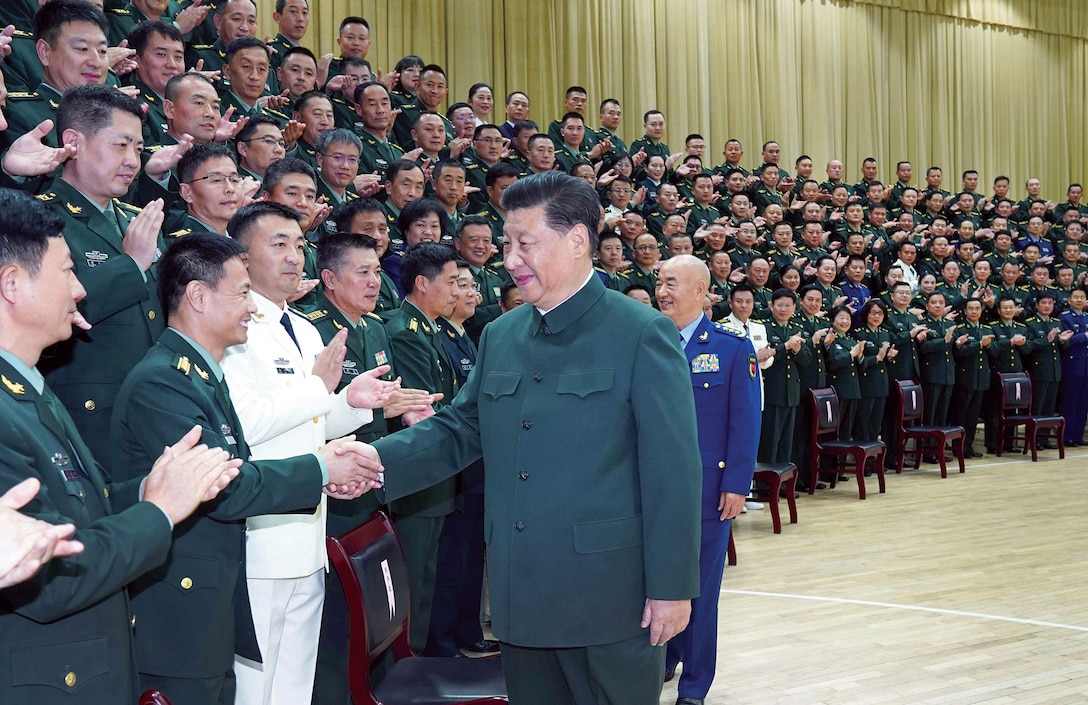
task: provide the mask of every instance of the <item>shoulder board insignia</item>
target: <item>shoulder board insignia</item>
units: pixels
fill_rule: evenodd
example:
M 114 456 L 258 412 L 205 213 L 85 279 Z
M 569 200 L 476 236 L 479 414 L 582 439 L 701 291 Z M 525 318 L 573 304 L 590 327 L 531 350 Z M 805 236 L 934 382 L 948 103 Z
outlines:
M 82 207 L 73 205 L 73 204 L 66 202 L 65 205 L 68 210 L 73 214 L 79 214 L 83 211 Z
M 214 49 L 213 45 L 205 44 L 198 44 L 190 47 L 195 50 Z
M 192 230 L 188 228 L 178 230 L 168 234 L 166 239 L 175 239 L 183 236 L 188 234 L 192 232 Z
M 144 149 L 150 153 L 154 153 L 158 151 L 163 148 L 163 145 L 147 145 Z
M 112 14 L 123 16 L 131 15 L 131 11 L 123 8 L 113 8 L 107 11 Z
M 466 158 L 465 162 L 465 166 L 467 170 L 472 170 L 480 168 L 479 164 L 470 161 Z
M 412 319 L 410 320 L 408 328 L 411 332 L 416 332 L 419 326 L 417 319 Z
M 17 29 L 13 31 L 13 36 L 23 37 L 28 38 L 33 38 L 33 34 L 29 32 L 23 30 Z
M 743 329 L 738 328 L 730 321 L 723 319 L 723 320 L 715 323 L 715 328 L 722 332 L 729 333 L 737 337 L 743 338 L 747 337 Z
M 337 97 L 333 97 L 332 100 L 333 103 L 342 105 L 347 106 L 347 102 L 346 101 L 342 99 Z
M 56 198 L 56 194 L 51 192 L 47 194 L 40 194 L 35 197 L 44 202 L 49 202 Z
M 306 318 L 311 321 L 319 320 L 323 318 L 328 315 L 327 309 L 319 309 L 302 315 Z
M 0 381 L 13 395 L 21 395 L 25 394 L 24 384 L 13 382 L 6 377 L 7 376 L 0 375 Z
M 265 112 L 274 117 L 281 118 L 285 120 L 289 120 L 288 116 L 276 110 L 269 108 L 264 108 Z
M 334 319 L 332 319 L 332 324 L 333 322 L 334 326 L 338 331 L 343 329 L 345 327 L 344 326 Z M 364 324 L 365 326 L 365 321 Z
M 191 365 L 190 361 L 187 356 L 180 356 L 175 363 L 176 369 L 180 371 L 187 376 L 190 374 L 191 369 Z
M 142 212 L 142 208 L 126 203 L 117 199 L 113 199 L 113 203 L 120 208 L 124 210 L 132 212 L 137 214 Z
M 24 100 L 38 97 L 37 92 L 10 92 L 8 95 L 8 99 L 20 100 Z
M 205 371 L 197 365 L 193 363 L 193 368 L 196 372 L 203 380 L 208 381 L 209 379 L 209 373 Z

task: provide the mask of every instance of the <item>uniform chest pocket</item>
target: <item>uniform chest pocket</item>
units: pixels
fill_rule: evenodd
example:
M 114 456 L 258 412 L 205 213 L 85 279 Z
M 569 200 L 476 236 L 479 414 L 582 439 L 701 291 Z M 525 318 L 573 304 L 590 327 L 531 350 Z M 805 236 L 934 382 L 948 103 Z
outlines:
M 488 373 L 481 386 L 481 391 L 485 394 L 494 399 L 514 394 L 520 382 L 521 375 L 506 373 L 494 373 Z
M 594 393 L 608 390 L 612 388 L 614 381 L 614 369 L 602 369 L 600 370 L 591 370 L 570 372 L 559 374 L 557 381 L 557 394 L 572 394 L 584 398 Z
M 694 389 L 707 389 L 716 387 L 725 384 L 726 376 L 724 372 L 700 372 L 691 374 L 692 385 Z

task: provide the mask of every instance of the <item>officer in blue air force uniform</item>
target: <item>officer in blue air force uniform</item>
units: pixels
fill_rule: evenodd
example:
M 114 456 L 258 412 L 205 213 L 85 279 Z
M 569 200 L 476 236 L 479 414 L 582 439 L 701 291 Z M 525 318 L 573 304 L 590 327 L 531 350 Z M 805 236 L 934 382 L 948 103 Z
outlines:
M 688 364 L 696 406 L 699 447 L 703 471 L 701 501 L 700 596 L 692 602 L 692 616 L 687 628 L 667 644 L 666 678 L 671 678 L 679 661 L 685 665 L 678 686 L 679 703 L 702 704 L 715 674 L 718 600 L 732 519 L 742 508 L 752 480 L 759 438 L 760 399 L 759 372 L 754 348 L 744 331 L 727 324 L 712 323 L 701 311 L 710 280 L 708 268 L 694 256 L 684 255 L 669 259 L 658 272 L 657 299 L 660 310 L 677 325 Z

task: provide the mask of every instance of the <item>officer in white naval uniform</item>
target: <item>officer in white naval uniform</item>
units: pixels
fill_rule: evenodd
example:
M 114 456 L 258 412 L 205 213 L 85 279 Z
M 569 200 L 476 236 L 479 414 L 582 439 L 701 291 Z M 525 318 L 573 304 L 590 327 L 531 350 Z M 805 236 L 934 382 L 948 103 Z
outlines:
M 369 408 L 353 408 L 348 402 L 349 394 L 359 406 L 380 407 L 396 385 L 376 379 L 377 374 L 360 375 L 357 383 L 333 395 L 342 371 L 344 339 L 334 339 L 327 351 L 317 330 L 303 317 L 286 308 L 286 299 L 300 281 L 304 257 L 303 233 L 292 210 L 276 204 L 260 203 L 242 208 L 230 223 L 232 236 L 246 246 L 249 254 L 250 294 L 257 308 L 250 323 L 247 343 L 229 348 L 221 365 L 253 459 L 278 459 L 314 451 L 331 439 L 347 434 L 373 418 Z M 311 699 L 327 566 L 325 546 L 326 500 L 325 495 L 312 512 L 257 516 L 246 520 L 246 576 L 262 664 L 235 656 L 238 705 L 306 704 Z

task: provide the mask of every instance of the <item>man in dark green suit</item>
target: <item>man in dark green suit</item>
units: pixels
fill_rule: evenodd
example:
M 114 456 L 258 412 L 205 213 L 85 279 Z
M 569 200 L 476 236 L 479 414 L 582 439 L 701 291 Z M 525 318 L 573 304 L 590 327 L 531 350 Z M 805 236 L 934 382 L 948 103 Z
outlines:
M 662 687 L 665 642 L 685 627 L 698 586 L 700 464 L 690 380 L 674 324 L 654 310 L 606 289 L 591 268 L 600 208 L 594 189 L 580 179 L 553 172 L 526 177 L 507 189 L 502 200 L 508 214 L 504 236 L 504 262 L 526 303 L 499 317 L 483 333 L 476 367 L 455 401 L 433 417 L 374 443 L 385 465 L 385 495 L 393 500 L 454 474 L 482 455 L 485 463 L 485 527 L 493 631 L 502 644 L 504 668 L 512 704 L 591 702 L 657 705 Z
M 58 117 L 58 130 L 65 142 L 76 147 L 76 155 L 65 163 L 61 177 L 53 182 L 51 189 L 39 197 L 64 219 L 64 236 L 72 252 L 75 268 L 89 294 L 79 308 L 92 327 L 50 349 L 41 363 L 49 383 L 68 410 L 94 454 L 107 467 L 112 467 L 107 433 L 116 395 L 126 373 L 143 355 L 162 331 L 162 318 L 155 292 L 156 260 L 163 247 L 159 230 L 163 221 L 161 201 L 152 201 L 142 211 L 119 201 L 140 172 L 141 110 L 135 101 L 112 88 L 94 85 L 75 88 L 65 96 Z
M 448 405 L 454 397 L 457 383 L 452 364 L 439 335 L 437 318 L 451 314 L 456 301 L 456 252 L 448 246 L 425 242 L 410 248 L 401 259 L 400 283 L 406 294 L 400 308 L 388 315 L 386 327 L 404 386 L 445 395 L 439 406 Z M 426 649 L 434 587 L 439 538 L 444 518 L 455 509 L 457 486 L 455 478 L 450 478 L 390 504 L 392 516 L 407 558 L 411 585 L 412 614 L 410 642 L 420 654 Z
M 226 452 L 193 447 L 200 438 L 194 429 L 181 429 L 182 440 L 157 462 L 150 455 L 141 473 L 149 473 L 141 490 L 137 483 L 113 483 L 82 439 L 73 422 L 35 366 L 45 347 L 71 336 L 73 324 L 87 327 L 75 305 L 86 293 L 72 269 L 72 258 L 60 231 L 65 222 L 48 207 L 21 193 L 0 189 L 0 277 L 5 293 L 0 302 L 0 495 L 31 477 L 42 491 L 27 498 L 21 512 L 48 524 L 69 526 L 65 533 L 84 546 L 82 551 L 63 550 L 29 580 L 0 590 L 0 700 L 7 705 L 48 705 L 53 703 L 130 704 L 135 702 L 130 613 L 124 585 L 162 564 L 167 555 L 173 525 L 184 520 L 204 499 L 212 499 L 237 473 L 237 462 L 228 462 Z
M 247 516 L 314 509 L 322 491 L 336 498 L 353 499 L 371 486 L 377 475 L 362 453 L 369 450 L 357 441 L 333 440 L 316 453 L 279 460 L 243 462 L 238 477 L 216 502 L 174 527 L 173 541 L 165 565 L 135 580 L 130 587 L 138 626 L 135 635 L 141 688 L 156 688 L 168 694 L 174 705 L 209 705 L 234 702 L 232 669 L 235 655 L 261 662 L 245 583 L 244 530 Z M 173 243 L 162 260 L 159 293 L 170 327 L 132 370 L 120 392 L 110 438 L 115 453 L 114 478 L 139 480 L 165 440 L 198 423 L 204 443 L 246 461 L 250 452 L 219 365 L 227 347 L 246 342 L 248 320 L 256 308 L 249 295 L 250 284 L 240 242 L 210 233 L 193 233 Z

